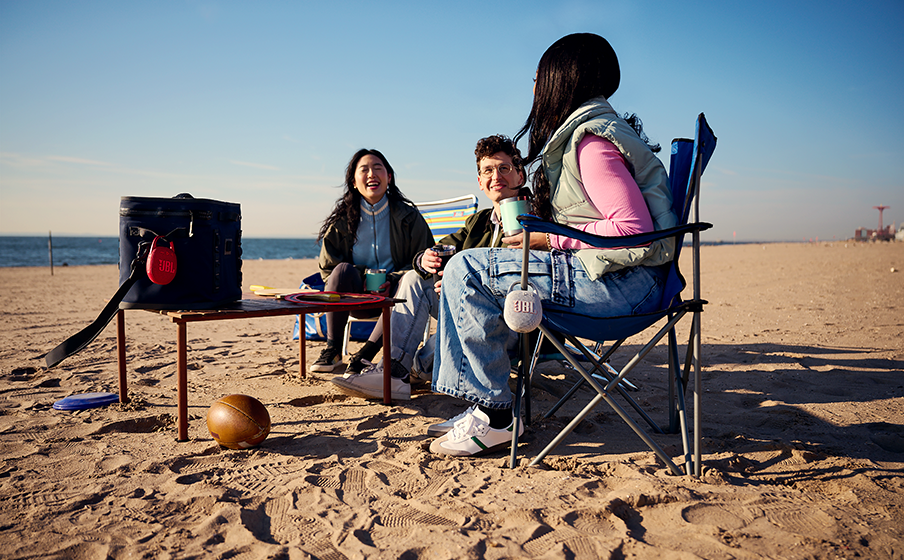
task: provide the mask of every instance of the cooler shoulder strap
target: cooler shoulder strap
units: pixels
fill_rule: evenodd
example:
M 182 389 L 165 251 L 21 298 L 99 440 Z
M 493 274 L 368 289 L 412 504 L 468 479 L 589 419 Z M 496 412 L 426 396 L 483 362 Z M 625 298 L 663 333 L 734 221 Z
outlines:
M 45 357 L 46 364 L 48 368 L 55 366 L 68 357 L 82 350 L 100 334 L 116 314 L 119 309 L 119 305 L 144 270 L 144 264 L 151 244 L 142 241 L 139 245 L 137 256 L 132 260 L 130 275 L 92 323 L 51 350 Z

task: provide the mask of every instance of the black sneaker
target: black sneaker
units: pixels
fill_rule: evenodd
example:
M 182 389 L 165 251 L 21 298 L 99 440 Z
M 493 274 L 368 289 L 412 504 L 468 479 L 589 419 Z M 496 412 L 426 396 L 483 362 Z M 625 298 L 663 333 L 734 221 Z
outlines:
M 341 349 L 329 346 L 327 346 L 321 353 L 319 358 L 312 364 L 309 371 L 312 372 L 331 372 L 338 367 L 343 365 L 341 353 Z
M 408 369 L 400 362 L 392 358 L 391 363 L 391 370 L 390 374 L 392 378 L 401 380 L 405 383 L 410 383 L 410 373 Z
M 364 359 L 359 354 L 355 354 L 351 356 L 344 375 L 346 378 L 353 375 L 358 375 L 372 363 Z

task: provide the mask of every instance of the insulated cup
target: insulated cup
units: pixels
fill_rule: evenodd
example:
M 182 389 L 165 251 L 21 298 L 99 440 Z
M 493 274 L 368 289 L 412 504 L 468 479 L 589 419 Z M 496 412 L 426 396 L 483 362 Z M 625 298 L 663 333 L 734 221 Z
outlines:
M 365 269 L 365 289 L 369 292 L 377 292 L 380 286 L 386 282 L 387 273 L 385 269 Z
M 512 197 L 500 201 L 500 209 L 503 227 L 503 235 L 507 237 L 515 235 L 523 231 L 521 224 L 516 218 L 520 215 L 530 213 L 531 208 L 529 200 L 525 197 Z

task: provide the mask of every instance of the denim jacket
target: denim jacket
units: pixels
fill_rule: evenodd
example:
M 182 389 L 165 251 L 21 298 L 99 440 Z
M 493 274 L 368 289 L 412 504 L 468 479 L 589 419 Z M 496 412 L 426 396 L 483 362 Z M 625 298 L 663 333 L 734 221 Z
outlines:
M 672 210 L 672 199 L 665 167 L 627 122 L 621 119 L 604 97 L 597 97 L 580 106 L 552 136 L 542 151 L 543 167 L 551 186 L 551 199 L 554 222 L 575 226 L 602 219 L 603 215 L 587 200 L 583 190 L 577 158 L 578 146 L 585 134 L 590 133 L 612 142 L 624 157 L 630 173 L 637 183 L 652 217 L 655 231 L 677 226 L 677 218 Z M 636 265 L 655 266 L 670 262 L 674 256 L 674 239 L 659 240 L 645 247 L 620 249 L 577 249 L 575 253 L 592 279 L 596 280 L 606 272 Z

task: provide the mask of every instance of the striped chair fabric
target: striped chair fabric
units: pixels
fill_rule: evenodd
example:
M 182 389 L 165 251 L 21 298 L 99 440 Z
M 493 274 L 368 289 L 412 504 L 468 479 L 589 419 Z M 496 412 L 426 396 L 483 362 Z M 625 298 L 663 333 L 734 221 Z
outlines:
M 466 219 L 477 212 L 478 203 L 476 195 L 472 194 L 453 198 L 415 204 L 429 225 L 435 242 L 448 235 L 457 231 L 464 226 Z

